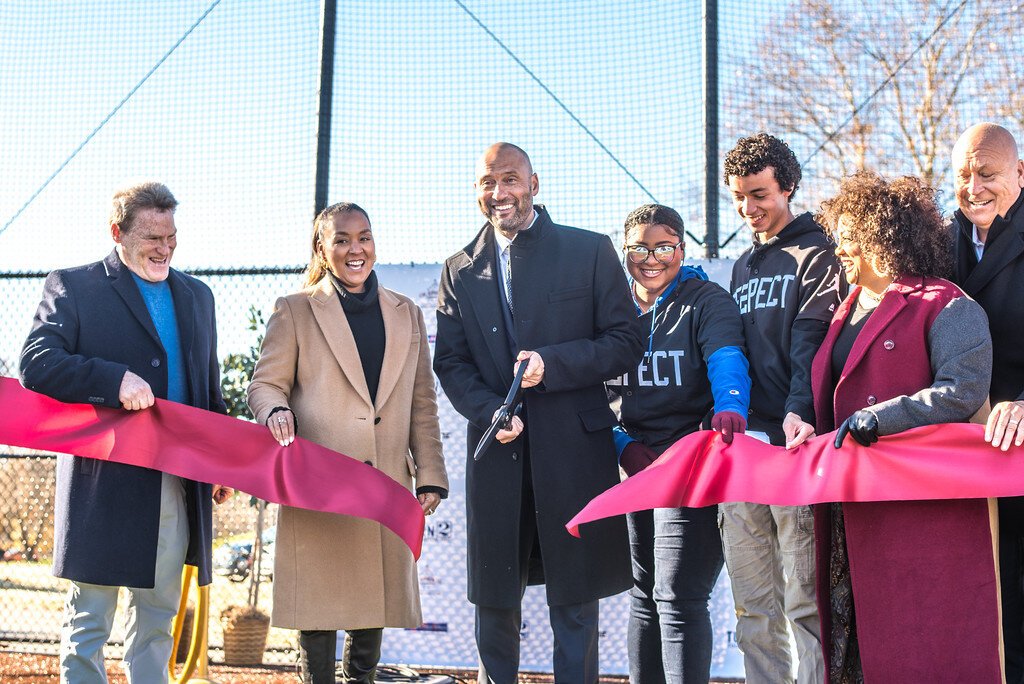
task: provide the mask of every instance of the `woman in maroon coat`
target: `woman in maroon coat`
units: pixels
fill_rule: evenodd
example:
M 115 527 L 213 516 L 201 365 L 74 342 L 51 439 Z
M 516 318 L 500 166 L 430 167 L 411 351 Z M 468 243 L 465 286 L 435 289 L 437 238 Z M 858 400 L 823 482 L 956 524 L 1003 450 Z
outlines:
M 968 421 L 984 404 L 991 375 L 991 342 L 983 309 L 943 277 L 952 269 L 949 236 L 935 203 L 933 190 L 911 176 L 889 181 L 864 171 L 844 180 L 837 196 L 823 203 L 819 221 L 834 232 L 838 255 L 853 290 L 836 313 L 811 369 L 818 434 L 838 429 L 835 446 L 845 445 L 839 457 L 856 459 L 860 448 L 869 446 L 880 437 L 923 425 Z M 828 682 L 1000 682 L 998 593 L 988 501 L 976 499 L 938 501 L 835 503 L 816 506 L 815 519 L 819 611 Z

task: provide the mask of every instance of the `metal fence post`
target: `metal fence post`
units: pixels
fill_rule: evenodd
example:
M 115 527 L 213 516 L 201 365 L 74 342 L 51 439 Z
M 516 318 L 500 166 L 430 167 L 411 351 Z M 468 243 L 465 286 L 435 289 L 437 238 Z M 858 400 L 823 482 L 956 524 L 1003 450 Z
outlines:
M 319 101 L 317 129 L 314 212 L 314 217 L 328 205 L 331 127 L 336 25 L 336 0 L 322 0 L 321 6 L 320 57 Z
M 706 259 L 718 258 L 719 248 L 718 175 L 718 110 L 719 106 L 718 85 L 718 9 L 717 0 L 703 0 L 703 9 L 702 13 L 703 27 L 702 39 L 703 55 L 702 61 L 705 146 L 705 184 L 704 201 L 706 225 L 704 242 Z

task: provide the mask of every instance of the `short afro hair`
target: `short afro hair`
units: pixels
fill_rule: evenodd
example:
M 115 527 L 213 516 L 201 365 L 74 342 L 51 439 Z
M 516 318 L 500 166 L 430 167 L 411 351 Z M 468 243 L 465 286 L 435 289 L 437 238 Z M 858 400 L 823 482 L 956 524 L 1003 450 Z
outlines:
M 905 176 L 888 181 L 875 172 L 861 171 L 844 179 L 836 196 L 823 202 L 816 219 L 831 232 L 837 231 L 840 218 L 846 217 L 849 228 L 849 239 L 859 245 L 866 258 L 872 259 L 885 273 L 894 277 L 909 276 L 949 277 L 952 271 L 952 236 L 943 220 L 936 202 L 936 191 L 917 177 Z
M 800 165 L 794 153 L 784 141 L 766 133 L 762 132 L 752 136 L 740 138 L 735 146 L 726 156 L 724 164 L 724 181 L 727 186 L 731 176 L 743 177 L 761 172 L 771 166 L 774 170 L 774 176 L 782 191 L 791 190 L 790 201 L 795 194 L 802 176 Z

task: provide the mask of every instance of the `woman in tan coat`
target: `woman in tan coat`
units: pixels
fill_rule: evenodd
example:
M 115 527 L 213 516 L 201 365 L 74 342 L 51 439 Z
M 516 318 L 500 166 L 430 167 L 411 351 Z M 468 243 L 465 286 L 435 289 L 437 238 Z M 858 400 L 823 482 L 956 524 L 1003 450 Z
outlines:
M 372 465 L 412 490 L 413 481 L 425 515 L 431 515 L 447 492 L 448 483 L 443 460 L 426 328 L 420 308 L 405 296 L 378 286 L 374 272 L 375 250 L 367 212 L 352 203 L 328 206 L 315 220 L 306 289 L 277 300 L 248 392 L 248 402 L 257 421 L 267 425 L 274 438 L 285 447 L 298 435 Z M 272 624 L 298 630 L 303 683 L 335 683 L 336 629 L 347 631 L 343 659 L 344 682 L 372 682 L 379 657 L 383 627 L 413 628 L 422 624 L 416 568 L 410 551 L 395 534 L 373 521 L 281 506 L 277 528 Z

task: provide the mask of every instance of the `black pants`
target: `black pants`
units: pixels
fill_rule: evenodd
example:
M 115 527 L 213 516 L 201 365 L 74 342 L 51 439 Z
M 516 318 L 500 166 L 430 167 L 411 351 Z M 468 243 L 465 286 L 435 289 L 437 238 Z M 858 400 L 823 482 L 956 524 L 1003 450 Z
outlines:
M 717 505 L 701 508 L 682 508 L 647 510 L 628 515 L 634 585 L 630 592 L 630 611 L 628 637 L 630 681 L 651 684 L 705 683 L 709 680 L 713 642 L 712 625 L 708 606 L 711 594 L 724 564 L 723 552 L 717 520 Z
M 339 681 L 348 684 L 373 684 L 380 657 L 383 631 L 380 627 L 347 631 L 344 645 L 341 672 L 336 674 L 336 656 L 337 632 L 333 630 L 300 631 L 299 639 L 301 678 L 303 684 L 334 684 Z
M 598 652 L 598 600 L 589 602 L 549 607 L 549 615 L 554 638 L 553 665 L 555 681 L 583 684 L 597 684 L 599 671 Z M 478 680 L 480 684 L 517 684 L 520 649 L 521 608 L 490 608 L 476 605 L 476 638 L 480 661 Z
M 524 453 L 524 466 L 520 513 L 519 557 L 520 577 L 520 605 L 513 608 L 503 608 L 476 606 L 476 620 L 475 633 L 480 663 L 478 681 L 482 684 L 517 684 L 520 657 L 521 601 L 529 579 L 530 558 L 541 558 L 528 454 Z M 553 667 L 556 682 L 571 682 L 575 684 L 597 684 L 599 668 L 598 647 L 599 604 L 597 600 L 587 602 L 549 607 L 549 615 L 554 638 Z

